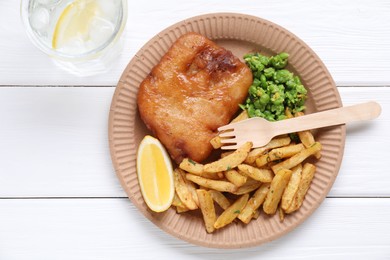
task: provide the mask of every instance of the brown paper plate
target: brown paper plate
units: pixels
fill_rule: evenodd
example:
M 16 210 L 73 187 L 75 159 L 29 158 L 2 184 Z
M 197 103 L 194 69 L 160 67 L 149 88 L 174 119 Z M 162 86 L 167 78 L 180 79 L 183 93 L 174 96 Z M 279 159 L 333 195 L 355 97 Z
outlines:
M 230 13 L 216 13 L 194 17 L 175 24 L 159 33 L 143 46 L 130 62 L 120 78 L 112 101 L 109 119 L 109 138 L 111 154 L 116 173 L 123 187 L 131 201 L 141 212 L 147 218 L 164 231 L 180 239 L 202 246 L 220 248 L 240 248 L 254 246 L 273 240 L 282 236 L 292 230 L 309 217 L 325 198 L 334 182 L 339 170 L 343 154 L 346 133 L 345 126 L 340 126 L 323 129 L 316 132 L 316 137 L 323 145 L 322 158 L 316 163 L 317 169 L 314 179 L 302 206 L 297 212 L 286 216 L 284 222 L 280 222 L 278 215 L 268 216 L 262 213 L 259 218 L 246 225 L 239 223 L 232 224 L 212 234 L 207 234 L 201 217 L 197 214 L 178 214 L 172 209 L 160 214 L 149 211 L 142 197 L 138 183 L 136 171 L 136 152 L 140 140 L 148 133 L 138 114 L 136 100 L 138 89 L 141 82 L 147 75 L 177 38 L 185 33 L 193 31 L 200 33 L 230 50 L 240 58 L 245 53 L 256 50 L 266 54 L 273 54 L 284 51 L 290 54 L 288 68 L 298 74 L 309 91 L 309 97 L 306 103 L 308 113 L 325 110 L 342 106 L 340 96 L 333 80 L 327 69 L 316 54 L 301 40 L 285 29 L 271 22 L 255 17 L 247 15 Z

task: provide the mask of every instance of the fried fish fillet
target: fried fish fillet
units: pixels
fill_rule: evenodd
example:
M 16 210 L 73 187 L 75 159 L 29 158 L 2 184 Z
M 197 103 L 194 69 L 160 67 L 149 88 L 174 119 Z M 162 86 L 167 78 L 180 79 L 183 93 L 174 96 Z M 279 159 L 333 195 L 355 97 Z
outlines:
M 187 33 L 179 38 L 171 47 L 140 85 L 137 99 L 140 115 L 145 124 L 164 145 L 172 158 L 179 164 L 185 156 L 201 163 L 213 151 L 209 141 L 217 134 L 217 128 L 228 123 L 246 97 L 248 89 L 252 82 L 252 75 L 250 69 L 229 51 L 223 48 L 198 33 Z

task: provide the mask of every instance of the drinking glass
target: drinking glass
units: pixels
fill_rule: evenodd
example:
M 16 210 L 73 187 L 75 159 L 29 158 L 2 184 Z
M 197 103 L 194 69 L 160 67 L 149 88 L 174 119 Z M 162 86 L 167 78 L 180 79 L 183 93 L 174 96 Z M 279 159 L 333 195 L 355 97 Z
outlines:
M 123 44 L 122 34 L 127 20 L 127 0 L 21 0 L 21 17 L 28 36 L 34 45 L 46 54 L 50 56 L 55 63 L 62 68 L 74 74 L 81 76 L 88 76 L 107 71 L 117 59 L 122 50 Z

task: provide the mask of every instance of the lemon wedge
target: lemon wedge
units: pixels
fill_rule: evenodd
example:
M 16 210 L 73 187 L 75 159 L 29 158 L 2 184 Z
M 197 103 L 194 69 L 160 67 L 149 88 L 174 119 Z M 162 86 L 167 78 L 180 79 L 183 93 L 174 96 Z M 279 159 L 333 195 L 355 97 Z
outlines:
M 53 34 L 52 43 L 52 48 L 57 49 L 65 48 L 69 45 L 73 45 L 73 48 L 76 52 L 78 47 L 75 43 L 80 42 L 82 43 L 88 41 L 89 33 L 96 17 L 99 17 L 102 11 L 99 4 L 97 0 L 75 0 L 65 7 L 60 16 L 56 24 Z
M 167 152 L 159 140 L 151 136 L 147 135 L 140 143 L 137 154 L 137 173 L 142 195 L 146 203 L 151 210 L 157 212 L 161 212 L 167 210 L 172 203 L 174 195 L 174 184 L 173 171 L 171 161 Z

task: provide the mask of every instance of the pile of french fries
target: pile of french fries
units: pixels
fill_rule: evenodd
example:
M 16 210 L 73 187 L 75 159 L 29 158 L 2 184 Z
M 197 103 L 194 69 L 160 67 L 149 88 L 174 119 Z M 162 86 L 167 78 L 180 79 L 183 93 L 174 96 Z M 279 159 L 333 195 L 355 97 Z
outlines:
M 308 157 L 313 156 L 320 158 L 321 144 L 315 140 L 310 130 L 297 133 L 300 142 L 294 143 L 289 136 L 280 136 L 273 139 L 264 147 L 252 149 L 252 143 L 248 142 L 234 151 L 222 153 L 221 158 L 216 161 L 206 164 L 202 164 L 187 158 L 182 161 L 178 168 L 174 169 L 175 185 L 175 196 L 172 204 L 178 213 L 201 209 L 207 233 L 211 233 L 233 222 L 237 219 L 246 224 L 259 216 L 261 207 L 264 213 L 272 215 L 278 212 L 280 219 L 284 220 L 285 214 L 290 214 L 299 209 L 309 188 L 316 169 L 314 165 L 305 161 Z M 210 142 L 216 150 L 222 145 L 218 136 Z M 247 115 L 245 111 L 232 121 L 236 122 L 245 119 Z M 219 216 L 215 207 L 220 207 L 222 212 Z M 290 112 L 286 111 L 287 117 L 293 117 Z M 294 116 L 301 116 L 303 113 L 298 113 Z

